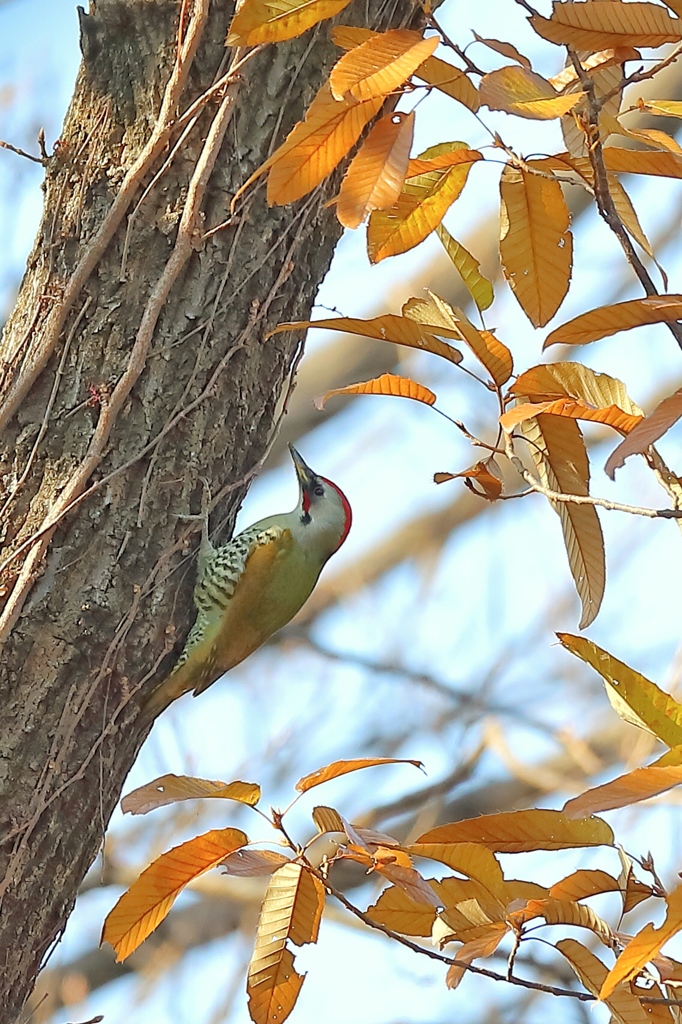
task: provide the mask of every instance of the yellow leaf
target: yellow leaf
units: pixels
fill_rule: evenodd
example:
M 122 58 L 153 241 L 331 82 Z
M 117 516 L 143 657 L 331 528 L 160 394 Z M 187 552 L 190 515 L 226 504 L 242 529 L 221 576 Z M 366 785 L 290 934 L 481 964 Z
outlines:
M 620 891 L 621 887 L 617 879 L 606 872 L 596 869 L 580 869 L 550 887 L 549 893 L 551 898 L 562 901 L 578 901 L 601 893 L 613 891 Z
M 436 395 L 426 387 L 411 380 L 394 374 L 386 373 L 377 378 L 340 388 L 330 390 L 315 399 L 315 405 L 319 410 L 323 409 L 328 399 L 335 395 L 353 394 L 366 395 L 376 395 L 409 398 L 432 406 L 436 400 Z
M 581 927 L 589 929 L 607 946 L 612 947 L 614 938 L 611 928 L 591 908 L 570 900 L 565 901 L 553 898 L 538 900 L 529 900 L 526 906 L 509 914 L 510 920 L 522 924 L 539 917 L 543 917 L 548 925 L 566 924 L 575 927 Z
M 462 963 L 470 963 L 476 958 L 489 956 L 493 954 L 509 929 L 508 925 L 504 922 L 494 922 L 480 930 L 479 934 L 465 942 L 456 953 L 456 959 Z M 449 989 L 456 989 L 467 970 L 458 964 L 452 964 L 448 970 L 446 977 L 446 984 Z
M 568 819 L 559 811 L 533 809 L 486 815 L 436 827 L 419 837 L 418 844 L 449 844 L 472 843 L 479 844 L 489 850 L 506 853 L 524 852 L 534 850 L 552 850 L 613 844 L 613 834 L 607 823 L 597 818 L 578 821 Z M 415 844 L 405 849 L 415 852 Z
M 435 171 L 443 171 L 461 164 L 468 164 L 483 158 L 479 151 L 466 148 L 466 144 L 454 142 L 441 144 L 430 148 L 419 157 L 411 159 L 408 164 L 407 177 L 412 178 Z
M 682 101 L 658 100 L 644 100 L 640 99 L 638 104 L 639 108 L 642 112 L 665 116 L 682 117 Z M 680 5 L 682 10 L 682 2 Z
M 298 36 L 322 20 L 335 16 L 347 6 L 350 0 L 244 0 L 232 20 L 226 42 L 226 46 L 254 46 L 258 44 L 282 41 Z
M 593 408 L 581 400 L 565 397 L 556 400 L 537 403 L 524 403 L 517 406 L 500 416 L 499 421 L 504 430 L 509 433 L 522 421 L 544 414 L 597 422 L 607 425 L 624 434 L 632 430 L 641 420 L 641 416 L 631 416 L 625 413 L 617 405 L 611 405 L 601 408 Z
M 682 388 L 663 399 L 650 414 L 643 419 L 628 438 L 619 444 L 614 450 L 607 461 L 604 468 L 607 475 L 614 479 L 615 470 L 623 466 L 626 459 L 632 455 L 643 453 L 675 424 L 682 416 Z
M 620 66 L 627 61 L 641 60 L 641 53 L 631 46 L 616 46 L 618 47 L 604 49 L 583 58 L 580 63 L 584 70 L 590 73 L 591 77 L 596 73 L 614 65 Z M 548 81 L 558 90 L 562 90 L 569 86 L 578 85 L 578 76 L 574 66 L 570 63 L 558 74 L 549 78 Z
M 375 870 L 394 884 L 400 887 L 416 903 L 436 908 L 440 905 L 439 899 L 431 885 L 426 881 L 416 869 L 386 860 L 375 864 Z
M 568 961 L 586 990 L 598 997 L 602 983 L 608 972 L 604 964 L 591 952 L 575 940 L 569 938 L 556 942 L 556 947 Z M 605 1002 L 617 1024 L 646 1024 L 647 1014 L 636 995 L 624 986 L 620 986 Z
M 329 81 L 332 94 L 338 101 L 349 94 L 357 100 L 363 101 L 377 97 L 384 98 L 404 83 L 428 57 L 432 55 L 438 44 L 438 38 L 423 39 L 420 33 L 404 29 L 396 29 L 374 35 L 341 57 L 332 70 Z
M 531 62 L 511 44 L 506 42 L 495 39 L 482 37 L 474 31 L 473 34 L 476 41 L 484 45 L 498 53 L 519 63 L 529 70 L 531 69 Z
M 257 784 L 240 782 L 228 783 L 172 774 L 167 774 L 127 794 L 121 801 L 121 808 L 124 813 L 143 814 L 158 807 L 184 800 L 200 798 L 208 798 L 231 799 L 254 807 L 260 798 L 261 791 Z
M 358 334 L 384 341 L 430 352 L 456 364 L 462 362 L 462 355 L 456 349 L 439 339 L 421 323 L 410 317 L 386 314 L 369 320 L 344 317 L 312 321 L 302 321 L 280 324 L 271 334 L 275 334 L 287 330 L 295 330 L 313 328 L 321 328 Z M 445 333 L 439 326 L 438 333 Z M 452 331 L 452 337 L 460 337 Z
M 671 748 L 682 745 L 682 704 L 638 672 L 614 657 L 590 640 L 567 633 L 557 633 L 558 640 L 566 649 L 596 670 L 604 680 L 608 697 L 616 713 L 627 722 L 651 733 Z
M 406 935 L 427 937 L 431 935 L 432 928 L 436 915 L 435 907 L 427 905 L 423 902 L 414 902 L 403 888 L 391 886 L 382 893 L 377 901 L 367 909 L 367 913 L 374 921 L 402 934 Z
M 515 65 L 511 65 L 489 73 L 483 76 L 479 90 L 480 102 L 493 110 L 500 110 L 529 119 L 548 120 L 563 116 L 584 97 L 584 93 L 572 93 L 560 95 L 546 79 L 531 70 Z
M 261 911 L 254 951 L 248 971 L 247 986 L 250 1018 L 256 1024 L 283 1024 L 296 1003 L 304 978 L 295 971 L 293 954 L 286 946 L 287 939 L 298 945 L 316 942 L 325 899 L 325 890 L 321 882 L 300 864 L 289 863 L 274 873 L 269 884 Z
M 455 933 L 486 922 L 505 920 L 504 886 L 500 884 L 501 899 L 478 879 L 462 879 L 454 877 L 447 877 L 438 882 L 431 883 L 438 896 L 442 910 L 440 916 Z M 494 871 L 492 879 L 497 889 L 498 885 Z
M 491 501 L 497 500 L 502 492 L 502 475 L 493 456 L 477 462 L 473 467 L 459 473 L 434 473 L 434 482 L 438 484 L 446 482 L 453 479 L 462 478 L 469 480 L 474 479 L 483 490 L 482 496 Z M 472 488 L 476 494 L 481 493 Z
M 632 417 L 642 417 L 642 411 L 628 396 L 625 386 L 621 381 L 606 374 L 598 373 L 581 363 L 566 361 L 555 364 L 539 364 L 520 375 L 510 388 L 511 395 L 520 396 L 532 396 L 534 401 L 549 401 L 562 396 L 567 396 L 584 402 L 596 408 L 605 408 L 613 404 Z
M 587 344 L 619 332 L 648 324 L 674 322 L 682 317 L 682 294 L 670 294 L 626 301 L 606 306 L 599 307 L 572 319 L 550 333 L 544 342 L 543 350 L 553 344 Z
M 317 805 L 312 812 L 312 817 L 314 822 L 320 833 L 333 832 L 345 832 L 345 823 L 336 809 L 322 805 Z
M 408 176 L 397 202 L 388 209 L 374 212 L 369 219 L 367 240 L 370 262 L 376 263 L 386 258 L 412 249 L 426 238 L 440 223 L 447 211 L 463 190 L 473 162 L 482 158 L 479 152 L 468 150 L 465 143 L 447 143 L 451 150 L 462 149 L 468 151 L 466 162 L 447 167 L 437 166 L 430 170 L 409 177 L 412 168 L 408 167 Z M 420 159 L 427 160 L 433 151 L 427 150 Z M 437 148 L 441 150 L 440 156 L 444 151 L 442 146 Z
M 588 0 L 577 4 L 554 1 L 550 20 L 535 14 L 529 20 L 536 32 L 544 38 L 555 43 L 593 52 L 609 47 L 627 45 L 645 47 L 655 47 L 682 39 L 681 23 L 678 19 L 674 19 L 662 8 L 651 3 L 623 3 L 618 0 Z
M 332 763 L 300 779 L 296 784 L 296 790 L 301 793 L 306 792 L 310 789 L 325 782 L 343 775 L 366 768 L 386 764 L 411 764 L 418 768 L 422 769 L 422 762 L 410 759 L 392 758 L 362 758 L 364 759 L 340 760 Z
M 605 146 L 604 151 L 604 158 L 607 169 L 615 172 L 639 174 L 677 178 L 682 177 L 682 156 L 669 152 L 650 152 L 618 148 L 614 146 Z
M 369 29 L 357 26 L 343 25 L 337 25 L 332 29 L 331 36 L 334 43 L 341 48 L 345 50 L 350 50 L 357 47 L 380 34 Z
M 501 199 L 500 253 L 505 275 L 517 299 L 534 326 L 543 326 L 553 317 L 566 295 L 570 281 L 572 262 L 572 237 L 569 227 L 569 215 L 559 182 L 506 165 L 500 183 Z
M 474 113 L 480 108 L 479 92 L 465 73 L 442 60 L 432 56 L 427 59 L 415 73 L 416 77 L 461 103 Z
M 386 209 L 397 200 L 405 180 L 414 130 L 414 114 L 394 113 L 387 115 L 374 125 L 362 147 L 351 163 L 342 184 L 336 207 L 337 216 L 341 224 L 350 229 L 357 228 L 374 209 Z
M 580 817 L 633 804 L 660 794 L 682 783 L 682 745 L 669 751 L 651 765 L 639 768 L 620 776 L 608 783 L 593 788 L 566 802 L 562 812 L 571 817 Z
M 657 928 L 650 924 L 646 925 L 628 944 L 618 958 L 614 966 L 603 981 L 599 995 L 600 1000 L 606 1001 L 619 983 L 627 981 L 635 977 L 643 967 L 655 957 L 665 943 L 682 929 L 682 886 L 680 886 L 666 897 L 667 909 L 664 922 Z
M 404 846 L 404 850 L 413 856 L 434 860 L 445 865 L 477 882 L 500 901 L 504 900 L 506 891 L 504 877 L 499 863 L 492 852 L 478 842 L 460 841 L 450 842 L 432 841 L 422 842 L 423 836 L 419 842 Z M 438 892 L 446 891 L 436 886 Z
M 153 862 L 120 898 L 105 920 L 101 941 L 110 942 L 116 952 L 118 963 L 126 958 L 154 931 L 167 915 L 180 892 L 190 881 L 221 862 L 226 856 L 248 843 L 246 834 L 239 829 L 227 828 L 207 832 L 172 849 Z
M 437 234 L 451 260 L 461 276 L 464 283 L 481 313 L 492 304 L 494 297 L 493 287 L 491 282 L 481 274 L 479 262 L 475 258 L 461 243 L 457 242 L 441 223 L 436 229 Z

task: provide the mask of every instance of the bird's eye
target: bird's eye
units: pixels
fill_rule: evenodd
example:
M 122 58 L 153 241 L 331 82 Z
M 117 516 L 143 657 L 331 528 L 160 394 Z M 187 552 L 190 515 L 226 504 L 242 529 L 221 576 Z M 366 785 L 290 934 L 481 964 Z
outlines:
M 318 497 L 322 497 L 324 494 L 324 488 L 321 486 L 317 486 L 314 490 L 314 495 Z

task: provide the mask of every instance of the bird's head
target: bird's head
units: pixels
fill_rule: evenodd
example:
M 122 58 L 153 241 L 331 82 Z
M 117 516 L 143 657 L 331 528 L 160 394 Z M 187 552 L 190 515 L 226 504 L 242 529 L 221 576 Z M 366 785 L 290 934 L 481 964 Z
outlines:
M 351 526 L 352 516 L 350 505 L 346 497 L 337 485 L 324 477 L 318 475 L 308 466 L 294 447 L 289 445 L 290 451 L 297 474 L 300 492 L 299 503 L 296 510 L 302 526 L 308 535 L 313 535 L 328 557 L 340 548 L 347 536 Z

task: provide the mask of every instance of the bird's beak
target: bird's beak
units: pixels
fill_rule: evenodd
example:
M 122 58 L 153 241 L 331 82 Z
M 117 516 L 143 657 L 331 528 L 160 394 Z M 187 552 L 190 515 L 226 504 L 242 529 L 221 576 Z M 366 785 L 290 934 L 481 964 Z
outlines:
M 306 463 L 293 445 L 289 444 L 289 448 L 301 489 L 304 491 L 310 488 L 316 476 L 314 472 Z

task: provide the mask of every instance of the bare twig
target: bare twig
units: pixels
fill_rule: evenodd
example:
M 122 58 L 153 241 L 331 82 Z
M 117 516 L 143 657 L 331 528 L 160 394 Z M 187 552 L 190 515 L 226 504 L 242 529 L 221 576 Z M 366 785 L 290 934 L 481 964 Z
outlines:
M 37 157 L 12 144 L 0 139 L 0 148 L 3 148 L 31 161 L 39 164 L 44 165 L 44 161 L 43 157 Z

